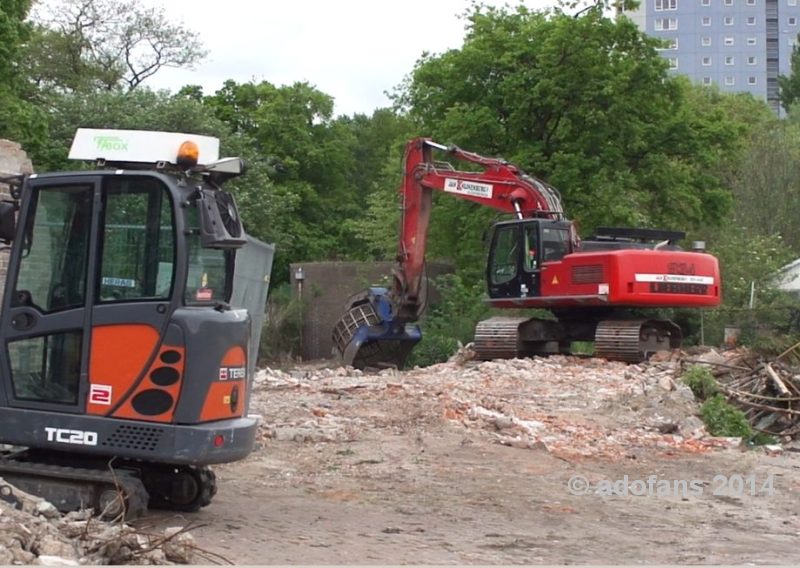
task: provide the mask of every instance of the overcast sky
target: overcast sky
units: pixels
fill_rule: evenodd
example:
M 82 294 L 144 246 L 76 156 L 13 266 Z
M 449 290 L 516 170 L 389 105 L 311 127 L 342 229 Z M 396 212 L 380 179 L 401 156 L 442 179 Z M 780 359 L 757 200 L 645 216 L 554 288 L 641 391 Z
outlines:
M 211 0 L 177 1 L 149 0 L 152 4 L 163 5 L 168 15 L 181 21 L 199 35 L 210 55 L 193 71 L 164 69 L 146 83 L 153 88 L 166 88 L 174 91 L 187 84 L 200 84 L 207 94 L 213 94 L 227 78 L 240 82 L 265 80 L 276 85 L 286 85 L 305 80 L 335 99 L 335 114 L 371 113 L 375 108 L 388 106 L 390 102 L 383 92 L 393 90 L 413 68 L 414 64 L 424 51 L 439 53 L 462 45 L 465 21 L 458 18 L 471 4 L 469 0 L 272 0 Z M 483 0 L 484 4 L 516 6 L 521 3 L 533 10 L 555 5 L 557 0 Z

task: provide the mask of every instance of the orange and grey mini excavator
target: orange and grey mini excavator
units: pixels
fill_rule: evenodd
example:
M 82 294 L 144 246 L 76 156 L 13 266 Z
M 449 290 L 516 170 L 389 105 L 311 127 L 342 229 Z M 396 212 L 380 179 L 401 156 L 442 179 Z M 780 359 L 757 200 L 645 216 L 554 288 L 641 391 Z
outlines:
M 217 489 L 210 465 L 242 459 L 252 451 L 258 419 L 247 414 L 249 313 L 229 306 L 235 253 L 247 240 L 232 196 L 221 188 L 225 181 L 244 172 L 239 158 L 218 159 L 219 141 L 210 137 L 160 132 L 78 129 L 69 158 L 96 163 L 94 170 L 27 175 L 3 180 L 11 186 L 10 199 L 0 203 L 0 238 L 10 249 L 0 324 L 0 442 L 8 447 L 0 457 L 0 477 L 22 489 L 50 500 L 62 511 L 89 506 L 108 517 L 134 518 L 149 506 L 191 511 L 207 505 Z
M 682 232 L 650 229 L 602 228 L 589 240 L 579 240 L 574 224 L 565 218 L 559 191 L 503 160 L 484 157 L 453 146 L 442 145 L 421 137 L 406 145 L 402 187 L 402 214 L 397 261 L 390 289 L 375 287 L 351 297 L 333 331 L 333 342 L 346 364 L 360 367 L 402 366 L 421 335 L 417 322 L 425 306 L 424 260 L 433 191 L 439 191 L 511 214 L 514 218 L 494 224 L 486 269 L 488 294 L 491 307 L 512 309 L 539 308 L 550 310 L 555 318 L 493 317 L 477 324 L 473 346 L 479 358 L 494 359 L 569 352 L 573 341 L 594 342 L 596 356 L 626 361 L 639 361 L 655 351 L 679 347 L 682 336 L 679 326 L 668 320 L 637 318 L 632 308 L 703 307 L 717 306 L 722 298 L 718 261 L 698 244 L 690 251 L 681 250 L 676 243 L 685 236 Z M 452 160 L 469 163 L 476 171 L 457 171 L 451 162 L 433 160 L 434 151 Z

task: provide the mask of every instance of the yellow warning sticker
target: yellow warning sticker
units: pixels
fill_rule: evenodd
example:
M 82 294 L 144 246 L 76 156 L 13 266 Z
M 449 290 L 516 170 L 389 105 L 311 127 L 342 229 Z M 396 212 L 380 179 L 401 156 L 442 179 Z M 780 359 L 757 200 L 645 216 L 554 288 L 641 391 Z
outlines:
M 225 395 L 223 398 L 223 403 L 226 404 L 230 404 L 230 400 L 231 400 L 229 395 Z
M 559 281 L 557 276 L 554 276 L 552 280 L 551 284 L 555 285 L 559 284 Z

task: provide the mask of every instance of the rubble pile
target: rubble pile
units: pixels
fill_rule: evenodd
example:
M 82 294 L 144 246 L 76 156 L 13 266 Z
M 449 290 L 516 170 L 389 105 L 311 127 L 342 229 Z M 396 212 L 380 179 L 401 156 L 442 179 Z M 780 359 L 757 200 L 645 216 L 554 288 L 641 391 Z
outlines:
M 485 361 L 474 361 L 466 349 L 445 363 L 403 372 L 391 370 L 370 373 L 348 368 L 299 367 L 289 371 L 262 369 L 256 376 L 252 409 L 263 416 L 262 438 L 301 442 L 346 442 L 367 436 L 373 428 L 389 428 L 400 431 L 414 425 L 444 421 L 473 435 L 486 436 L 503 445 L 543 449 L 563 457 L 622 457 L 648 447 L 669 452 L 701 452 L 729 442 L 709 437 L 698 415 L 698 405 L 690 389 L 678 379 L 683 367 L 680 360 L 664 360 L 635 365 L 573 356 Z
M 800 436 L 800 361 L 797 352 L 797 345 L 770 360 L 742 348 L 723 352 L 712 350 L 696 358 L 686 357 L 683 362 L 684 366 L 699 365 L 706 366 L 714 376 L 720 389 L 734 405 L 743 410 L 753 428 L 757 431 L 776 436 L 785 441 Z
M 166 529 L 159 534 L 148 534 L 127 524 L 106 522 L 93 518 L 91 511 L 72 512 L 62 516 L 51 503 L 26 493 L 0 479 L 0 565 L 29 564 L 60 566 L 123 564 L 148 565 L 191 564 L 196 558 L 196 549 L 192 536 L 182 528 L 174 527 Z

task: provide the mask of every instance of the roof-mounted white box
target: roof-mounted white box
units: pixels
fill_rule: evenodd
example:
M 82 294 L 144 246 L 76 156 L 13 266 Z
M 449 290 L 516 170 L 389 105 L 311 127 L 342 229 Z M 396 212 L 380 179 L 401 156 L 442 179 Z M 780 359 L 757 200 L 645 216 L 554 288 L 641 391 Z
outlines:
M 215 162 L 219 159 L 219 138 L 191 134 L 168 132 L 79 128 L 76 133 L 69 154 L 69 159 L 93 161 L 147 163 L 152 164 L 160 162 L 175 164 L 179 148 L 184 141 L 193 141 L 198 145 L 199 151 L 198 164 L 203 165 Z

